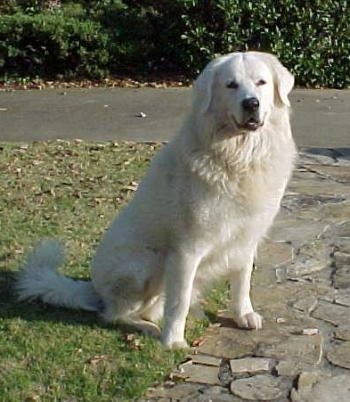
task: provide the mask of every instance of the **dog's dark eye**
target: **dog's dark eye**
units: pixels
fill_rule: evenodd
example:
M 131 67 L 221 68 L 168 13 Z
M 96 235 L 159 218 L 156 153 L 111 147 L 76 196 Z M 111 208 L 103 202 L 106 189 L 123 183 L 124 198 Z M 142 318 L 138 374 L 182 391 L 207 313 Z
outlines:
M 256 84 L 257 86 L 261 86 L 266 84 L 266 81 L 264 79 L 260 79 Z
M 238 87 L 238 83 L 236 81 L 232 80 L 233 81 L 228 82 L 226 86 L 227 88 L 232 89 L 237 89 Z

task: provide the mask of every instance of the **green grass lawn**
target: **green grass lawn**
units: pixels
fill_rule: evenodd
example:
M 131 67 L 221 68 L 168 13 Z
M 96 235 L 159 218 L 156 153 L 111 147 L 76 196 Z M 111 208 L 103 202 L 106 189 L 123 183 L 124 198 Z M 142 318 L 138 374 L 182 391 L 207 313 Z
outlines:
M 94 401 L 130 400 L 141 395 L 147 387 L 158 381 L 162 381 L 170 369 L 185 356 L 183 352 L 164 351 L 156 341 L 103 324 L 95 314 L 70 311 L 39 304 L 21 304 L 16 301 L 12 291 L 13 273 L 18 267 L 31 247 L 42 238 L 54 236 L 65 241 L 68 258 L 63 272 L 77 278 L 88 278 L 90 258 L 103 232 L 118 211 L 131 197 L 136 184 L 146 169 L 150 159 L 159 145 L 119 144 L 96 144 L 55 142 L 51 143 L 35 143 L 29 146 L 1 144 L 0 183 L 2 194 L 0 201 L 1 224 L 0 247 L 0 401 L 61 401 L 65 400 Z
M 0 184 L 2 193 L 0 203 L 0 401 L 130 401 L 141 396 L 149 386 L 164 380 L 171 369 L 185 357 L 186 351 L 165 351 L 157 341 L 119 327 L 104 324 L 95 314 L 58 308 L 38 303 L 18 303 L 12 290 L 14 274 L 31 248 L 42 238 L 55 236 L 66 244 L 67 262 L 62 271 L 75 278 L 88 278 L 90 258 L 102 234 L 119 209 L 131 198 L 137 184 L 147 168 L 151 158 L 161 146 L 160 144 L 110 143 L 99 144 L 93 143 L 56 141 L 48 143 L 34 143 L 29 145 L 9 144 L 0 144 Z M 189 319 L 187 337 L 192 340 L 202 333 L 206 323 Z M 212 291 L 212 303 L 214 308 L 222 302 L 224 292 Z

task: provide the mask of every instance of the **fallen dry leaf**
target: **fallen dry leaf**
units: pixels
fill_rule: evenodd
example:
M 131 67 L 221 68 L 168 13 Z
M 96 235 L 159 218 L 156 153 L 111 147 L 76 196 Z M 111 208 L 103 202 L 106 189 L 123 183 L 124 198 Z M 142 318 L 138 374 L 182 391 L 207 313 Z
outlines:
M 124 338 L 124 339 L 130 348 L 135 349 L 142 349 L 144 345 L 141 342 L 140 338 L 139 338 L 134 334 L 126 334 Z
M 102 362 L 107 360 L 107 356 L 105 355 L 96 355 L 88 359 L 86 363 L 94 366 Z
M 123 186 L 121 190 L 124 191 L 136 191 L 138 187 L 138 183 L 134 181 L 131 182 L 127 185 Z
M 192 342 L 192 347 L 199 347 L 203 345 L 206 341 L 207 340 L 203 337 L 200 337 L 196 339 Z

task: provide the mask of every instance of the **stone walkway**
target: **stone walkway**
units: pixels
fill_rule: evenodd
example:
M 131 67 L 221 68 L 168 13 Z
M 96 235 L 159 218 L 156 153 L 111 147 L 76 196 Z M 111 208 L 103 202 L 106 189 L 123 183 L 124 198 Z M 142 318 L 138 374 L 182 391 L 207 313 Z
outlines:
M 193 350 L 188 359 L 175 370 L 164 384 L 149 390 L 143 401 L 167 401 L 238 402 L 242 401 L 313 402 L 350 402 L 350 150 L 311 149 L 301 151 L 296 170 L 283 201 L 281 211 L 267 240 L 260 250 L 253 282 L 252 297 L 256 308 L 264 317 L 264 328 L 259 331 L 245 331 L 236 329 L 225 313 L 221 313 L 207 331 L 202 344 Z

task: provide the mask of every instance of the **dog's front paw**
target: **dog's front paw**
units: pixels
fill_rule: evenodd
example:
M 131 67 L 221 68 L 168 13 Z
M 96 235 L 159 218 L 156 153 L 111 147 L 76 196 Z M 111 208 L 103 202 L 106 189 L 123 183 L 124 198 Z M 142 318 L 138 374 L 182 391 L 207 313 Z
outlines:
M 189 349 L 190 347 L 186 341 L 184 339 L 183 341 L 175 342 L 174 342 L 169 346 L 168 347 L 172 349 Z
M 171 349 L 188 349 L 189 347 L 188 343 L 184 339 L 182 340 L 178 340 L 166 339 L 162 338 L 161 341 L 164 347 Z
M 254 312 L 251 312 L 235 318 L 235 321 L 239 328 L 248 329 L 261 329 L 262 327 L 263 317 L 259 314 L 253 311 Z

